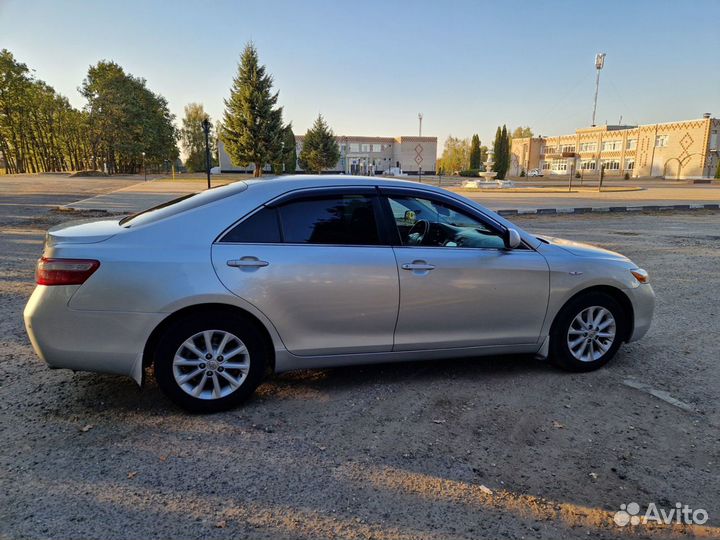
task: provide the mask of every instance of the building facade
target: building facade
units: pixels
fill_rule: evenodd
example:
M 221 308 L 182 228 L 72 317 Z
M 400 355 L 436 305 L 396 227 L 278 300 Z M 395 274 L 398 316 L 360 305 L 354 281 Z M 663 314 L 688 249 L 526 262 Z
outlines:
M 707 114 L 701 119 L 667 123 L 636 126 L 607 125 L 578 129 L 574 134 L 549 137 L 516 138 L 512 140 L 510 174 L 516 176 L 533 169 L 540 169 L 544 175 L 569 175 L 577 173 L 584 175 L 598 175 L 602 167 L 606 176 L 652 177 L 672 179 L 712 177 L 717 169 L 720 158 L 719 136 L 720 120 Z
M 402 172 L 408 174 L 436 174 L 437 137 L 404 136 L 394 137 L 336 136 L 340 151 L 340 158 L 334 168 L 326 172 L 366 175 L 397 173 Z M 226 152 L 223 143 L 219 140 L 218 149 L 221 172 L 252 172 L 252 165 L 245 167 L 234 165 Z M 305 136 L 295 136 L 297 155 L 301 153 Z M 302 171 L 299 162 L 296 170 Z

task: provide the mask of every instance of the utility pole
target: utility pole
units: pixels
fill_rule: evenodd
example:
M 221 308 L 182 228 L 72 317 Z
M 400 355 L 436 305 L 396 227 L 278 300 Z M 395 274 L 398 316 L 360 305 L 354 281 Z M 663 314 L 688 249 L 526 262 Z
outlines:
M 210 159 L 209 135 L 210 127 L 210 123 L 207 117 L 205 117 L 202 122 L 202 127 L 204 132 L 205 138 L 206 161 L 207 181 L 207 188 L 210 189 L 211 187 L 210 164 L 211 164 Z
M 595 58 L 596 76 L 596 80 L 593 111 L 592 118 L 592 126 L 595 126 L 597 102 L 599 88 L 599 84 L 600 72 L 603 68 L 606 54 L 604 53 L 598 53 Z
M 422 137 L 422 127 L 423 113 L 418 113 L 419 125 L 419 137 Z

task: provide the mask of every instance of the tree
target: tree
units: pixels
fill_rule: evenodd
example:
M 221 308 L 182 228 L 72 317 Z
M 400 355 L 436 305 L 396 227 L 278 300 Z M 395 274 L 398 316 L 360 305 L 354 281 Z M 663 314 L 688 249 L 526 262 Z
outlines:
M 716 179 L 720 179 L 720 163 L 719 161 L 718 166 L 715 175 L 715 177 Z
M 121 67 L 113 62 L 103 61 L 90 68 L 79 92 L 88 100 L 85 109 L 81 111 L 72 107 L 67 99 L 45 83 L 34 78 L 26 65 L 18 62 L 7 49 L 0 50 L 0 150 L 7 161 L 8 171 L 12 173 L 77 170 L 102 167 L 106 163 L 110 172 L 138 172 L 142 162 L 142 152 L 146 152 L 146 163 L 156 167 L 177 157 L 176 130 L 165 99 L 146 88 L 144 80 L 125 73 Z
M 461 139 L 449 135 L 444 144 L 443 152 L 439 161 L 441 170 L 448 174 L 452 174 L 469 168 L 470 162 L 470 141 L 467 139 Z
M 511 138 L 528 138 L 533 136 L 533 133 L 530 127 L 526 126 L 527 127 L 517 127 L 512 133 Z
M 510 164 L 510 140 L 505 124 L 502 128 L 498 127 L 496 133 L 495 139 L 493 147 L 494 151 L 494 163 L 493 170 L 497 172 L 497 179 L 504 179 Z
M 186 168 L 191 172 L 206 171 L 206 160 L 205 137 L 202 123 L 204 119 L 209 117 L 205 112 L 202 104 L 194 103 L 190 103 L 184 107 L 185 116 L 182 121 L 182 127 L 180 130 L 181 141 L 186 155 L 185 164 Z M 211 154 L 212 166 L 214 166 L 217 162 L 215 157 L 217 152 L 215 131 L 211 122 L 210 127 L 209 142 Z
M 89 116 L 89 132 L 91 151 L 96 162 L 105 162 L 109 173 L 138 173 L 143 165 L 158 168 L 166 161 L 173 161 L 179 154 L 177 146 L 177 130 L 174 125 L 175 116 L 170 113 L 166 98 L 147 89 L 145 80 L 126 73 L 116 62 L 102 61 L 90 67 L 79 92 L 88 100 L 85 109 Z
M 237 75 L 234 79 L 229 99 L 225 99 L 224 127 L 222 135 L 227 153 L 236 164 L 245 165 L 254 164 L 254 177 L 261 177 L 263 165 L 277 162 L 282 152 L 281 145 L 283 132 L 282 115 L 282 107 L 277 107 L 278 92 L 272 93 L 273 77 L 266 73 L 265 65 L 260 65 L 257 51 L 253 43 L 247 43 L 241 57 Z
M 335 166 L 340 158 L 340 152 L 339 147 L 333 132 L 329 127 L 321 115 L 319 115 L 311 129 L 306 132 L 299 158 L 299 162 L 302 169 L 306 171 L 311 171 L 320 174 L 323 169 L 327 169 Z
M 479 169 L 481 164 L 481 155 L 480 140 L 478 134 L 473 134 L 472 138 L 469 155 L 470 169 Z
M 480 161 L 482 165 L 483 163 L 487 162 L 488 156 L 488 147 L 484 145 L 483 144 L 480 148 Z

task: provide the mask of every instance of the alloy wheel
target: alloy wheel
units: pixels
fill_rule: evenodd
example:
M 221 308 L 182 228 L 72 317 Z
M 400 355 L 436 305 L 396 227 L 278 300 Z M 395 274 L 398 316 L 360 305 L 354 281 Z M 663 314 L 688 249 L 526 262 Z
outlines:
M 578 313 L 569 326 L 567 337 L 567 345 L 573 357 L 582 362 L 591 362 L 599 360 L 612 346 L 616 338 L 617 326 L 614 316 L 607 308 L 600 306 L 591 306 Z
M 208 400 L 219 399 L 231 394 L 241 386 L 247 377 L 250 369 L 250 357 L 247 347 L 236 335 L 223 330 L 207 330 L 195 334 L 182 343 L 176 352 L 173 361 L 173 375 L 178 386 L 185 392 L 195 398 Z

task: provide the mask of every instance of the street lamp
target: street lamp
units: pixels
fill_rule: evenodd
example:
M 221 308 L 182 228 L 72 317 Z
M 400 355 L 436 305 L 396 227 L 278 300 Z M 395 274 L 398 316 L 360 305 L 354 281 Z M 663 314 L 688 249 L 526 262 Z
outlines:
M 207 184 L 207 188 L 210 189 L 211 188 L 210 167 L 210 156 L 209 139 L 210 123 L 207 115 L 202 122 L 202 127 L 204 132 L 205 138 L 206 160 Z
M 285 140 L 281 141 L 281 147 L 282 165 L 282 169 L 283 175 L 285 172 L 285 158 L 286 160 L 284 148 L 285 148 Z
M 596 86 L 595 91 L 592 121 L 593 128 L 595 125 L 597 101 L 598 96 L 600 72 L 603 68 L 606 54 L 604 53 L 598 53 L 595 58 L 595 65 L 597 73 L 596 76 Z
M 144 151 L 142 152 L 143 168 L 144 176 L 144 180 L 147 181 L 146 160 L 145 162 L 146 154 L 146 152 Z

